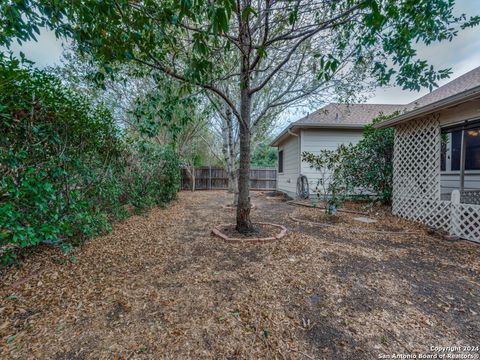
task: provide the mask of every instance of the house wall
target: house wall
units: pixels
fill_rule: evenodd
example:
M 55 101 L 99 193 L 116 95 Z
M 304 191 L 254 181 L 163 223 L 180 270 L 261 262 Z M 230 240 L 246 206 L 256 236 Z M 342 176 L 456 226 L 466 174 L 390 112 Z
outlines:
M 470 103 L 415 119 L 399 125 L 395 126 L 395 134 L 392 212 L 396 215 L 421 222 L 435 228 L 443 229 L 454 235 L 470 240 L 480 242 L 480 205 L 464 204 L 442 199 L 442 193 L 441 184 L 447 184 L 451 179 L 440 171 L 441 127 L 466 120 L 479 118 L 480 114 L 480 101 Z M 470 186 L 477 186 L 474 181 L 469 181 Z
M 315 154 L 319 154 L 321 150 L 336 150 L 340 144 L 344 144 L 345 145 L 358 143 L 362 137 L 362 129 L 337 129 L 333 130 L 327 129 L 310 129 L 308 130 L 302 130 L 300 134 L 301 136 L 301 153 L 305 151 L 310 152 Z M 301 163 L 300 173 L 308 177 L 310 192 L 316 187 L 320 174 L 317 170 L 310 168 L 309 164 L 305 162 Z
M 299 173 L 299 151 L 300 141 L 299 136 L 290 136 L 278 146 L 278 151 L 283 150 L 283 173 L 278 172 L 277 179 L 277 190 L 287 193 L 290 197 L 295 197 L 296 193 L 296 183 Z
M 449 126 L 467 120 L 474 120 L 480 118 L 480 100 L 471 102 L 447 109 L 439 113 L 439 123 L 440 127 Z M 460 171 L 441 171 L 441 194 L 443 199 L 449 199 L 451 192 L 455 189 L 459 189 L 460 179 Z M 465 190 L 476 190 L 480 189 L 480 171 L 467 171 L 465 173 Z
M 441 194 L 443 199 L 449 199 L 452 191 L 459 188 L 460 184 L 460 173 L 457 171 L 453 171 L 449 172 L 442 172 L 440 177 L 441 181 Z M 464 184 L 464 190 L 476 190 L 480 189 L 480 171 L 476 170 L 477 171 L 465 171 Z

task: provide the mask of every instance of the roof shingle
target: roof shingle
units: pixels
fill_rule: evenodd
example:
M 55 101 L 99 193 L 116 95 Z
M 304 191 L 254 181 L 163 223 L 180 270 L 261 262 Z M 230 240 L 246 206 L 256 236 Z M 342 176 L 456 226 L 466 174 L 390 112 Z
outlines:
M 398 110 L 403 110 L 407 105 L 374 104 L 352 104 L 332 103 L 302 118 L 290 125 L 315 125 L 319 124 L 336 126 L 340 125 L 344 126 L 351 125 L 364 125 L 369 123 L 380 114 L 389 115 Z
M 409 111 L 431 104 L 444 99 L 462 92 L 473 88 L 480 85 L 480 66 L 455 79 L 429 93 L 410 103 L 407 107 Z

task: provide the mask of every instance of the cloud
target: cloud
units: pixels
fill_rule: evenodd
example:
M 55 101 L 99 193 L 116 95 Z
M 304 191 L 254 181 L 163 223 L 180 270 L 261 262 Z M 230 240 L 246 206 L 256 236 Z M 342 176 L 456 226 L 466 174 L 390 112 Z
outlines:
M 25 54 L 28 59 L 35 62 L 35 66 L 42 68 L 55 65 L 59 63 L 63 51 L 64 41 L 58 39 L 52 31 L 43 28 L 40 35 L 36 37 L 38 41 L 29 41 L 19 45 L 16 41 L 12 45 L 12 51 L 17 54 L 21 51 Z

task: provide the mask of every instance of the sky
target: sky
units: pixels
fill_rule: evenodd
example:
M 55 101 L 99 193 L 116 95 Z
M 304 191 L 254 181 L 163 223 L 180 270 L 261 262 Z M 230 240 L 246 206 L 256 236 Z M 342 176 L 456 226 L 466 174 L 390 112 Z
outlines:
M 438 69 L 451 68 L 452 72 L 449 79 L 442 80 L 438 83 L 440 86 L 454 79 L 479 66 L 480 66 L 480 27 L 474 27 L 476 28 L 460 31 L 458 36 L 451 42 L 443 42 L 417 48 L 419 57 L 427 60 Z M 376 90 L 374 96 L 367 100 L 368 103 L 404 104 L 411 102 L 428 93 L 428 88 L 419 92 L 413 91 L 405 91 L 398 87 L 389 88 L 380 88 Z M 464 12 L 467 16 L 480 15 L 480 0 L 457 0 L 455 7 L 455 14 L 459 15 Z
M 480 27 L 472 28 L 460 32 L 458 36 L 451 42 L 443 42 L 426 47 L 425 45 L 418 48 L 418 56 L 429 61 L 429 63 L 440 69 L 447 68 L 451 68 L 452 74 L 449 79 L 438 82 L 440 86 L 480 65 Z M 62 41 L 58 40 L 52 32 L 44 30 L 39 37 L 38 42 L 29 42 L 20 47 L 17 45 L 13 47 L 14 51 L 23 51 L 29 59 L 34 60 L 37 67 L 43 67 L 58 64 L 61 58 L 63 48 Z M 419 92 L 409 91 L 405 91 L 397 87 L 377 88 L 372 97 L 367 100 L 367 103 L 377 103 L 406 104 L 426 94 L 429 90 L 425 89 Z M 457 15 L 463 13 L 469 15 L 480 15 L 480 0 L 457 0 L 455 7 L 455 12 Z

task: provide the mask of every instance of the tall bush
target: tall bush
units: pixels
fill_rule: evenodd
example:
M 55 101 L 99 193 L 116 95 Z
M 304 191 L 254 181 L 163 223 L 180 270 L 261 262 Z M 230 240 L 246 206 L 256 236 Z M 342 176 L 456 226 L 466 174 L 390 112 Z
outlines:
M 393 161 L 394 131 L 392 128 L 378 130 L 373 125 L 398 115 L 398 111 L 389 116 L 381 115 L 364 127 L 362 139 L 357 144 L 341 145 L 335 150 L 322 150 L 318 155 L 306 152 L 302 153 L 302 159 L 319 172 L 319 180 L 315 190 L 318 198 L 323 197 L 326 201 L 338 206 L 342 198 L 358 195 L 373 195 L 383 203 L 387 204 L 391 203 L 392 191 Z
M 156 204 L 164 204 L 173 198 L 178 189 L 179 166 L 177 158 L 168 144 L 164 147 L 122 134 L 116 126 L 109 111 L 101 106 L 92 107 L 87 99 L 66 89 L 57 78 L 42 71 L 21 67 L 17 60 L 0 57 L 0 153 L 0 257 L 3 263 L 14 260 L 16 249 L 34 246 L 42 242 L 70 242 L 89 237 L 110 229 L 111 221 L 124 215 L 127 203 L 141 209 Z
M 339 150 L 343 152 L 342 167 L 342 175 L 348 184 L 348 188 L 375 194 L 381 202 L 387 204 L 391 203 L 392 191 L 393 162 L 394 128 L 382 129 L 376 129 L 373 125 L 382 122 L 399 114 L 396 112 L 390 116 L 380 115 L 370 124 L 364 126 L 363 137 L 357 144 L 348 146 Z

